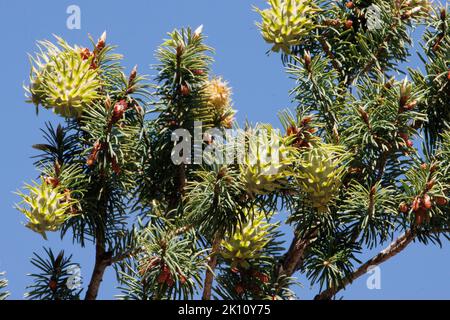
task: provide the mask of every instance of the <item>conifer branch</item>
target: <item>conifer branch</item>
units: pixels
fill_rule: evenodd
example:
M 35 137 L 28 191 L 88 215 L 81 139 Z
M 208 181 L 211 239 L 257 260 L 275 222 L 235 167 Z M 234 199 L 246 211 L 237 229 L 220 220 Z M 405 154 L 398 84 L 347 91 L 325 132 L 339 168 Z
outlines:
M 217 255 L 219 252 L 222 239 L 219 233 L 216 233 L 212 245 L 211 254 L 210 252 L 209 260 L 207 265 L 208 267 L 206 271 L 202 297 L 203 300 L 210 300 L 211 298 L 213 283 L 215 275 L 215 271 L 217 263 Z
M 289 277 L 293 275 L 302 265 L 305 252 L 311 244 L 316 238 L 318 233 L 318 229 L 316 228 L 309 231 L 305 236 L 301 237 L 296 233 L 294 237 L 288 250 L 284 256 L 282 260 L 280 268 L 277 272 L 280 275 L 285 275 Z
M 318 300 L 327 300 L 331 299 L 341 290 L 358 278 L 367 273 L 368 269 L 371 267 L 376 266 L 388 260 L 396 255 L 402 251 L 414 240 L 415 236 L 414 232 L 411 230 L 407 230 L 403 235 L 399 237 L 394 241 L 385 249 L 362 265 L 348 277 L 338 286 L 331 287 L 327 289 L 319 294 L 313 299 Z

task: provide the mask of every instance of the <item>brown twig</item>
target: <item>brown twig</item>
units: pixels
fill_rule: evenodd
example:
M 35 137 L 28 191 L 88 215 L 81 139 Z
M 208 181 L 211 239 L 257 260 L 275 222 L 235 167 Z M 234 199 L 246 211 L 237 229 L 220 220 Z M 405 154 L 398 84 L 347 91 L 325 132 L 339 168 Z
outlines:
M 405 249 L 415 238 L 415 234 L 411 230 L 407 230 L 403 235 L 398 238 L 393 242 L 385 249 L 362 265 L 354 272 L 350 276 L 345 279 L 341 285 L 337 286 L 333 286 L 329 288 L 317 295 L 314 299 L 317 300 L 329 300 L 333 298 L 337 293 L 358 278 L 366 273 L 370 267 L 378 265 L 384 262 L 393 257 Z
M 300 237 L 296 234 L 288 250 L 284 256 L 282 263 L 277 271 L 278 275 L 282 274 L 287 276 L 291 276 L 300 268 L 303 263 L 303 259 L 305 251 L 309 246 L 316 238 L 318 233 L 318 229 L 314 228 L 303 237 Z
M 211 254 L 210 255 L 208 264 L 208 268 L 206 272 L 204 284 L 204 289 L 202 297 L 203 300 L 210 300 L 211 298 L 212 288 L 214 277 L 214 271 L 216 267 L 217 263 L 217 254 L 219 251 L 222 238 L 219 233 L 216 233 L 216 234 L 213 241 Z
M 111 265 L 113 261 L 112 258 L 112 252 L 105 252 L 103 245 L 97 242 L 96 249 L 96 256 L 94 268 L 88 288 L 86 295 L 85 300 L 96 300 L 100 286 L 101 282 L 102 282 L 104 273 L 107 267 Z

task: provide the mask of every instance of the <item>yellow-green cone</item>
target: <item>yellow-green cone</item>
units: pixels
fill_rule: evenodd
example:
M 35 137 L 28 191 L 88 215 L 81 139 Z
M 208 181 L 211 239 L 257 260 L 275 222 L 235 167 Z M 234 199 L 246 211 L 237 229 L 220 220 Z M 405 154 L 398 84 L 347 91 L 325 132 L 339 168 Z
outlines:
M 72 216 L 70 210 L 74 204 L 74 201 L 67 199 L 67 195 L 61 192 L 60 188 L 55 188 L 41 180 L 41 184 L 33 183 L 33 185 L 26 185 L 25 188 L 29 191 L 29 195 L 22 193 L 17 193 L 22 199 L 20 204 L 15 207 L 26 216 L 29 221 L 26 226 L 32 230 L 40 234 L 46 239 L 46 231 L 55 231 L 59 229 L 64 222 Z
M 252 217 L 246 224 L 238 225 L 233 235 L 227 235 L 221 243 L 222 247 L 221 254 L 225 259 L 231 261 L 231 268 L 240 267 L 247 269 L 250 267 L 249 261 L 253 259 L 257 259 L 261 257 L 262 251 L 269 241 L 269 235 L 270 229 L 276 226 L 267 222 L 264 213 L 259 212 L 255 212 Z
M 218 113 L 221 113 L 231 106 L 231 89 L 227 82 L 218 77 L 219 78 L 214 78 L 208 82 L 205 89 L 207 98 L 208 104 L 216 109 Z
M 301 191 L 307 194 L 310 201 L 311 206 L 315 208 L 320 212 L 324 212 L 328 210 L 328 206 L 336 195 L 340 187 L 345 168 L 344 165 L 344 151 L 341 147 L 328 144 L 317 144 L 302 154 L 299 166 L 298 181 Z
M 28 89 L 31 102 L 49 109 L 53 108 L 54 112 L 66 118 L 75 118 L 80 116 L 84 108 L 91 104 L 95 100 L 99 98 L 99 91 L 101 84 L 98 68 L 91 67 L 92 57 L 86 57 L 82 56 L 80 48 L 72 48 L 63 40 L 58 38 L 59 47 L 47 41 L 40 42 L 41 53 L 32 59 L 33 64 L 30 79 L 30 85 Z
M 247 143 L 248 147 L 244 158 L 244 162 L 241 166 L 241 171 L 242 177 L 246 184 L 246 190 L 252 196 L 259 194 L 267 194 L 283 187 L 287 183 L 287 178 L 292 175 L 291 166 L 294 160 L 294 148 L 287 147 L 285 143 L 285 139 L 269 125 L 260 125 L 249 133 Z
M 262 35 L 266 42 L 273 44 L 272 50 L 276 52 L 282 50 L 289 55 L 290 47 L 301 44 L 303 37 L 316 27 L 312 17 L 320 9 L 310 0 L 268 0 L 270 8 L 263 10 L 256 8 L 256 11 L 262 15 L 262 22 L 257 24 L 261 31 Z

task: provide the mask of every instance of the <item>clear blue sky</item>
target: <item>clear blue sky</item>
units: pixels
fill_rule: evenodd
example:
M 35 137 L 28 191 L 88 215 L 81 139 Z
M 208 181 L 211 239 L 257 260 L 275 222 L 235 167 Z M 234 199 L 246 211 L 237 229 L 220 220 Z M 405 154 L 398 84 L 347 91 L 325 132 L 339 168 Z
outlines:
M 261 38 L 253 22 L 259 18 L 252 10 L 252 5 L 264 6 L 264 0 L 202 0 L 140 1 L 136 0 L 118 1 L 48 1 L 0 0 L 1 70 L 0 89 L 2 101 L 0 131 L 2 139 L 0 163 L 2 174 L 0 185 L 0 271 L 6 271 L 10 284 L 11 298 L 21 299 L 29 280 L 26 274 L 33 270 L 29 260 L 33 251 L 42 252 L 42 246 L 51 246 L 56 252 L 63 248 L 74 255 L 74 261 L 80 262 L 85 280 L 89 279 L 94 259 L 94 249 L 91 245 L 84 248 L 72 245 L 70 239 L 61 242 L 57 234 L 50 235 L 48 242 L 23 226 L 24 218 L 12 206 L 19 199 L 12 193 L 25 182 L 36 178 L 37 174 L 30 158 L 34 153 L 30 145 L 42 142 L 40 129 L 48 119 L 55 123 L 61 121 L 50 112 L 42 112 L 36 117 L 33 105 L 26 104 L 22 85 L 30 72 L 26 53 L 35 51 L 35 40 L 50 39 L 52 34 L 60 35 L 71 43 L 88 45 L 87 34 L 92 34 L 96 38 L 106 29 L 108 33 L 108 42 L 119 45 L 118 52 L 125 55 L 124 63 L 128 71 L 137 63 L 141 72 L 152 74 L 149 65 L 155 63 L 154 51 L 168 31 L 179 27 L 205 25 L 204 32 L 209 36 L 208 43 L 216 49 L 214 73 L 227 79 L 234 88 L 234 102 L 239 112 L 238 121 L 246 120 L 277 123 L 276 112 L 291 105 L 288 93 L 293 84 L 283 71 L 279 57 L 265 54 L 269 48 Z M 413 244 L 397 257 L 381 266 L 381 290 L 367 290 L 366 285 L 367 276 L 362 277 L 344 292 L 345 298 L 364 299 L 391 299 L 395 298 L 450 299 L 450 264 L 449 245 L 445 244 L 443 248 Z M 71 3 L 81 7 L 81 30 L 67 30 L 66 25 L 66 9 Z M 110 269 L 105 278 L 100 291 L 100 299 L 112 298 L 117 293 L 114 272 Z M 297 290 L 299 298 L 311 298 L 318 290 L 309 288 L 304 278 L 299 279 L 305 286 Z M 286 226 L 283 230 L 290 234 L 290 230 Z

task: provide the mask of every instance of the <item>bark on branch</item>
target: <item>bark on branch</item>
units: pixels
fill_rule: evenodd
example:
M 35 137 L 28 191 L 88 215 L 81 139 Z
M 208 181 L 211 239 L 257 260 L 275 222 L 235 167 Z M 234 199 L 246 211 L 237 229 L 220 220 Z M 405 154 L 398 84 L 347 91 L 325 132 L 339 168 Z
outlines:
M 370 267 L 378 265 L 384 262 L 393 257 L 399 253 L 407 247 L 415 238 L 415 234 L 411 230 L 407 230 L 403 235 L 398 238 L 393 242 L 385 249 L 362 265 L 352 274 L 339 286 L 335 287 L 331 287 L 321 293 L 315 297 L 315 300 L 329 300 L 333 298 L 337 293 L 358 278 L 366 273 Z
M 96 300 L 100 286 L 101 282 L 102 282 L 104 273 L 107 267 L 111 265 L 113 261 L 112 252 L 105 252 L 103 245 L 97 243 L 96 248 L 96 255 L 94 268 L 85 298 L 85 300 Z
M 220 235 L 216 234 L 214 238 L 212 246 L 212 250 L 208 264 L 208 268 L 206 272 L 205 280 L 204 285 L 204 289 L 202 297 L 203 300 L 210 300 L 211 298 L 212 287 L 214 278 L 214 271 L 216 267 L 217 263 L 217 254 L 219 250 L 221 241 L 222 240 Z
M 303 237 L 300 237 L 296 234 L 291 244 L 289 249 L 285 255 L 282 265 L 278 271 L 278 275 L 283 274 L 287 276 L 291 276 L 300 268 L 303 263 L 303 259 L 305 251 L 314 240 L 317 237 L 318 229 L 313 229 Z

